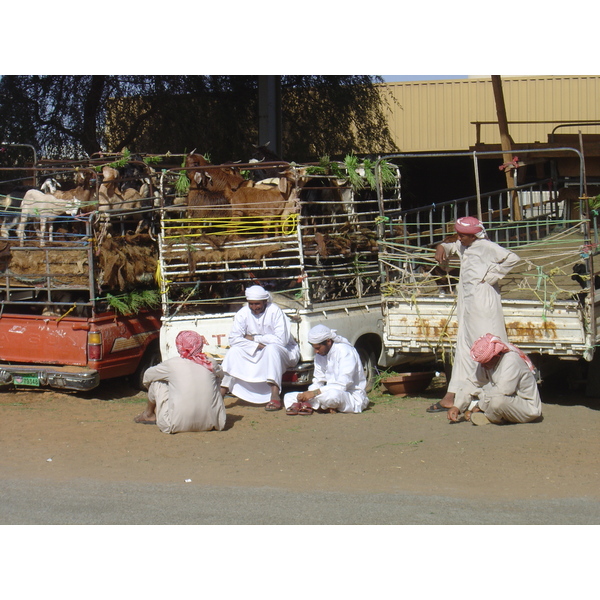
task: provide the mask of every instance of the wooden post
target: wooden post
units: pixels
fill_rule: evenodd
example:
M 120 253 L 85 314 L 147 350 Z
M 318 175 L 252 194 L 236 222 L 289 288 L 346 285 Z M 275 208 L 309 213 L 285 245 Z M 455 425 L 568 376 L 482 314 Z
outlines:
M 503 160 L 506 165 L 512 162 L 512 141 L 509 132 L 501 79 L 500 75 L 492 75 L 491 77 L 497 113 L 503 156 Z M 521 220 L 522 216 L 516 191 L 513 191 L 512 196 L 513 210 L 514 220 Z M 511 189 L 514 185 L 511 168 L 506 167 L 505 170 L 507 185 Z

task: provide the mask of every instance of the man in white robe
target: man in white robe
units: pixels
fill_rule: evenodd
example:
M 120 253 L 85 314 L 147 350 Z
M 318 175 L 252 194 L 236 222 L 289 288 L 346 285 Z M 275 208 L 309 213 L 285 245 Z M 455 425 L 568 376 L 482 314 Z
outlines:
M 236 313 L 229 337 L 230 346 L 222 363 L 224 375 L 221 385 L 221 392 L 223 396 L 228 393 L 248 402 L 258 404 L 266 404 L 265 409 L 272 412 L 282 408 L 280 393 L 283 375 L 286 370 L 296 365 L 300 357 L 299 347 L 292 335 L 289 318 L 276 304 L 272 303 L 270 294 L 260 286 L 256 285 L 247 288 L 245 294 L 248 303 Z
M 460 396 L 461 400 L 447 411 L 449 421 L 457 421 L 460 413 L 465 412 L 465 420 L 469 420 L 475 425 L 530 422 L 539 418 L 542 414 L 541 400 L 535 376 L 535 369 L 529 358 L 517 347 L 489 333 L 476 340 L 471 349 L 471 357 L 478 365 L 474 377 L 465 383 Z M 471 411 L 467 410 L 472 400 L 477 402 Z
M 328 412 L 361 413 L 368 405 L 369 400 L 366 391 L 366 380 L 363 367 L 359 355 L 349 341 L 324 325 L 317 325 L 309 331 L 308 340 L 315 350 L 313 379 L 307 391 L 286 393 L 284 400 L 287 415 L 309 415 L 315 410 L 321 409 Z
M 168 359 L 146 370 L 143 377 L 143 384 L 148 390 L 148 402 L 145 410 L 134 419 L 135 423 L 148 424 L 156 424 L 163 433 L 195 432 L 224 429 L 226 421 L 225 405 L 219 387 L 220 367 L 201 351 L 205 342 L 204 337 L 193 331 L 182 331 L 177 335 L 176 342 L 179 356 Z
M 437 246 L 435 257 L 440 264 L 446 264 L 452 255 L 456 255 L 460 261 L 460 270 L 456 308 L 458 325 L 457 337 L 451 377 L 446 393 L 442 399 L 428 408 L 426 412 L 440 412 L 445 411 L 456 402 L 464 400 L 455 397 L 467 379 L 473 378 L 477 365 L 470 355 L 470 349 L 475 340 L 489 331 L 507 343 L 507 337 L 498 283 L 520 260 L 516 254 L 487 239 L 483 225 L 476 217 L 463 217 L 454 222 L 458 238 L 457 242 L 443 243 Z

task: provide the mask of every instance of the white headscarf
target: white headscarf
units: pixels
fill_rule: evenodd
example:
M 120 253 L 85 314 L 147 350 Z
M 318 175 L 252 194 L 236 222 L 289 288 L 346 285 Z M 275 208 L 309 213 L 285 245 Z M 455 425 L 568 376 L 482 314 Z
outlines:
M 337 334 L 336 330 L 330 329 L 324 325 L 320 324 L 313 327 L 308 334 L 308 341 L 312 344 L 318 344 L 330 339 L 338 343 L 344 343 L 351 345 L 347 339 Z
M 246 299 L 250 301 L 263 300 L 270 300 L 271 298 L 270 294 L 262 287 L 258 285 L 255 285 L 245 289 L 245 293 Z

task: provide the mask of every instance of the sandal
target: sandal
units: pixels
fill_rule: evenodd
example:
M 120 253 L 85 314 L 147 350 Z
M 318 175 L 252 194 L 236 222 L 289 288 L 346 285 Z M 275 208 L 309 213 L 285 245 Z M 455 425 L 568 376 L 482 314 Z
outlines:
M 442 406 L 438 401 L 425 410 L 429 413 L 445 412 L 449 409 L 446 407 Z
M 286 414 L 289 415 L 298 415 L 301 407 L 301 403 L 296 402 L 286 409 Z
M 274 400 L 270 400 L 265 407 L 266 412 L 267 411 L 277 411 L 281 409 L 282 409 L 282 405 L 281 401 Z
M 301 402 L 298 410 L 298 414 L 301 415 L 310 415 L 314 412 L 312 406 L 307 402 Z

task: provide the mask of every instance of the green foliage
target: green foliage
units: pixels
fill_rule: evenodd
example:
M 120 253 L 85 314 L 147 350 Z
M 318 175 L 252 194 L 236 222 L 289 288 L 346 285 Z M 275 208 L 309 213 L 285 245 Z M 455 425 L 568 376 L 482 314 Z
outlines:
M 119 296 L 115 296 L 107 293 L 106 298 L 108 305 L 119 314 L 124 315 L 129 315 L 134 314 L 144 309 L 154 309 L 160 307 L 160 294 L 155 290 L 138 290 Z
M 354 155 L 346 155 L 344 162 L 346 170 L 346 176 L 351 186 L 355 190 L 363 189 L 365 186 L 365 179 L 359 174 L 358 170 L 361 166 L 358 157 Z
M 115 162 L 109 163 L 108 167 L 109 166 L 116 169 L 121 168 L 127 165 L 130 160 L 131 153 L 127 148 L 123 148 L 123 158 Z
M 190 186 L 190 182 L 188 177 L 185 171 L 180 171 L 178 178 L 175 183 L 175 187 L 177 196 L 182 197 L 187 196 Z
M 312 175 L 334 176 L 340 179 L 344 179 L 348 181 L 352 188 L 356 191 L 367 188 L 376 189 L 375 167 L 375 163 L 368 158 L 362 159 L 353 154 L 345 155 L 343 163 L 333 161 L 326 155 L 320 158 L 318 166 L 311 166 L 307 168 L 307 174 Z M 380 162 L 379 167 L 380 178 L 383 188 L 393 187 L 396 183 L 396 173 L 391 164 Z
M 381 162 L 380 165 L 380 175 L 383 187 L 383 188 L 394 187 L 397 183 L 397 173 L 395 169 L 389 163 Z
M 596 210 L 600 209 L 600 194 L 596 196 L 589 199 L 589 208 L 592 210 Z

